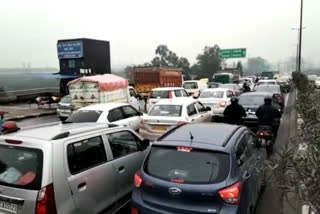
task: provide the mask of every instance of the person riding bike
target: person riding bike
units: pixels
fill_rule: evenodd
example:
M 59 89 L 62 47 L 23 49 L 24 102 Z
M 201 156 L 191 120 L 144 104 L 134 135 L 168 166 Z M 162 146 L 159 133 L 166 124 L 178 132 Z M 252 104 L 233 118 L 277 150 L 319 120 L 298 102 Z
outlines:
M 243 84 L 243 92 L 250 92 L 250 89 L 249 84 L 246 80 Z
M 228 123 L 232 124 L 241 125 L 243 122 L 243 117 L 247 117 L 246 112 L 242 105 L 241 106 L 238 102 L 238 98 L 236 97 L 232 97 L 231 100 L 231 104 L 227 106 L 223 113 L 225 118 L 226 118 Z
M 264 98 L 264 104 L 259 107 L 256 112 L 256 116 L 257 116 L 259 121 L 259 125 L 271 126 L 273 131 L 274 138 L 276 138 L 281 116 L 281 114 L 278 109 L 273 106 L 272 103 L 272 97 L 270 96 L 268 96 Z

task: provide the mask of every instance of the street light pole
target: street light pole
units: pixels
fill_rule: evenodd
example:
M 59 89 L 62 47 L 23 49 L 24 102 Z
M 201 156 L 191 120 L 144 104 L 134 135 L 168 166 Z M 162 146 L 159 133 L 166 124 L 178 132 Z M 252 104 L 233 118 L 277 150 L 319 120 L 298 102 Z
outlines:
M 298 72 L 301 72 L 301 55 L 302 39 L 302 33 L 303 17 L 303 0 L 301 0 L 300 18 L 300 23 L 299 38 L 299 53 L 298 58 L 299 56 L 298 61 Z

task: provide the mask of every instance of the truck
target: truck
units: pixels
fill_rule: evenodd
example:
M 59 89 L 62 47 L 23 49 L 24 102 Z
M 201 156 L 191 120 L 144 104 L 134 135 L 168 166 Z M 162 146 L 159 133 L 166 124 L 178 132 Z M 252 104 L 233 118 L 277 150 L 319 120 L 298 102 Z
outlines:
M 261 73 L 262 78 L 271 79 L 275 78 L 274 77 L 274 72 L 270 71 L 265 71 Z
M 219 71 L 212 76 L 214 82 L 223 83 L 223 84 L 230 83 L 234 83 L 239 81 L 241 77 L 241 71 L 235 68 L 224 68 L 224 70 Z
M 182 87 L 183 78 L 182 73 L 182 69 L 178 68 L 167 67 L 153 66 L 146 66 L 144 67 L 135 67 L 133 70 L 134 81 L 134 85 L 136 90 L 140 95 L 144 97 L 148 97 L 151 93 L 152 89 L 162 87 Z
M 86 106 L 94 104 L 115 102 L 120 103 L 128 103 L 140 111 L 140 105 L 137 94 L 134 88 L 128 85 L 128 81 L 124 78 L 111 74 L 105 74 L 103 75 L 87 76 L 76 79 L 68 83 L 70 103 L 69 105 L 63 105 L 64 108 L 59 109 L 62 105 L 60 103 L 57 111 L 58 115 L 61 120 L 65 120 L 73 111 Z

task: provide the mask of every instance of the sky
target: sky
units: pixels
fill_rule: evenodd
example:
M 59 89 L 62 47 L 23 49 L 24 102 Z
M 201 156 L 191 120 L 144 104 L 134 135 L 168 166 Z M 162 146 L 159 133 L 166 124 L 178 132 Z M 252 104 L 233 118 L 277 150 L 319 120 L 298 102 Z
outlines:
M 110 41 L 111 49 L 111 63 L 113 70 L 127 65 L 140 64 L 150 61 L 154 56 L 155 48 L 160 44 L 165 44 L 179 56 L 187 57 L 191 63 L 195 63 L 197 55 L 207 46 L 217 44 L 222 48 L 247 48 L 248 57 L 260 56 L 274 63 L 280 63 L 286 61 L 288 57 L 295 56 L 298 32 L 290 29 L 299 27 L 299 18 L 300 0 L 167 0 L 92 0 L 88 1 L 74 0 L 30 0 L 26 1 L 16 0 L 0 0 L 0 67 L 20 67 L 24 64 L 29 64 L 33 67 L 58 67 L 56 44 L 58 39 L 64 39 L 84 37 Z M 320 66 L 320 0 L 304 0 L 304 23 L 302 56 L 316 66 Z

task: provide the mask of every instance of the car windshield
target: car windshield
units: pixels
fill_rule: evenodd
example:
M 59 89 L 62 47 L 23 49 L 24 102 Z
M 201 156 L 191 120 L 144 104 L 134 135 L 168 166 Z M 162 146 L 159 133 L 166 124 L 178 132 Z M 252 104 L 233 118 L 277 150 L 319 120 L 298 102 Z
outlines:
M 66 121 L 67 122 L 77 123 L 90 122 L 97 122 L 98 119 L 102 113 L 102 111 L 88 110 L 80 110 L 73 112 L 70 116 Z
M 200 96 L 200 98 L 223 98 L 224 94 L 224 91 L 203 91 Z
M 219 84 L 217 83 L 208 83 L 208 88 L 218 88 L 219 86 Z
M 66 104 L 70 104 L 72 101 L 71 95 L 70 97 L 69 95 L 64 97 L 63 98 L 60 102 Z
M 180 117 L 181 115 L 182 106 L 180 105 L 155 105 L 151 110 L 149 113 L 150 116 L 165 116 L 176 117 Z
M 281 93 L 280 91 L 280 87 L 273 87 L 259 86 L 260 87 L 256 87 L 256 91 L 259 92 L 266 92 L 277 93 Z
M 197 89 L 198 87 L 198 83 L 196 82 L 187 82 L 183 84 L 183 87 L 186 89 Z
M 264 104 L 264 100 L 265 96 L 240 96 L 239 99 L 239 104 L 242 105 L 249 106 L 247 105 L 255 106 Z
M 0 185 L 11 186 L 11 187 L 27 189 L 32 190 L 38 190 L 41 188 L 42 176 L 43 154 L 41 150 L 39 149 L 20 147 L 5 145 L 0 145 Z
M 217 183 L 225 180 L 229 173 L 229 166 L 230 160 L 229 155 L 222 153 L 194 149 L 186 151 L 187 150 L 180 150 L 175 147 L 156 147 L 154 146 L 151 151 L 147 159 L 144 169 L 146 173 L 157 178 L 170 181 L 174 180 L 178 180 L 184 183 L 196 183 L 200 184 Z
M 155 98 L 153 99 L 157 98 L 161 98 L 164 99 L 169 98 L 169 91 L 152 91 L 150 98 Z
M 233 89 L 234 89 L 234 85 L 232 84 L 222 84 L 218 87 L 222 88 Z

